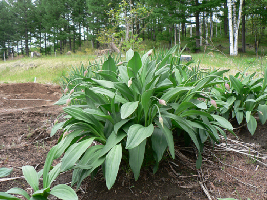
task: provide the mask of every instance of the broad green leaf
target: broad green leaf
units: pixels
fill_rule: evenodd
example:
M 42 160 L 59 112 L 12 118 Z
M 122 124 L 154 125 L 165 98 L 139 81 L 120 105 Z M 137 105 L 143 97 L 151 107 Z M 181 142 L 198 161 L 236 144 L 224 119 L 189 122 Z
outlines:
M 151 136 L 153 132 L 154 128 L 153 124 L 148 125 L 150 126 L 145 127 L 139 124 L 135 124 L 131 126 L 130 127 L 128 131 L 127 136 L 126 149 L 131 149 L 137 146 L 146 139 L 146 138 Z
M 134 52 L 134 56 L 129 61 L 127 66 L 128 74 L 129 77 L 137 77 L 138 72 L 139 70 L 142 66 L 142 62 L 140 56 L 137 52 Z
M 33 196 L 29 199 L 32 200 L 47 200 L 47 198 L 41 195 L 37 195 L 39 196 Z
M 181 104 L 175 103 L 169 105 L 171 105 L 174 110 L 175 108 L 175 114 L 178 115 L 183 111 L 189 108 L 196 108 L 195 104 L 194 104 L 190 102 L 182 102 Z
M 122 65 L 123 66 L 120 66 L 118 67 L 120 75 L 119 73 L 119 76 L 124 83 L 127 84 L 128 84 L 129 78 L 127 71 L 127 67 Z
M 43 169 L 42 169 L 37 173 L 38 175 L 38 179 L 40 179 L 42 177 L 43 173 Z
M 84 112 L 83 109 L 75 106 L 70 106 L 63 108 L 64 111 L 76 119 L 79 120 L 83 121 L 90 124 L 93 124 L 93 122 L 90 117 L 89 114 Z
M 71 98 L 70 97 L 69 95 L 65 95 L 63 96 L 55 103 L 53 104 L 56 105 L 62 105 L 66 104 L 67 99 Z
M 101 120 L 104 121 L 105 121 L 104 119 L 107 119 L 112 122 L 114 121 L 110 115 L 106 115 L 99 109 L 84 109 L 83 111 L 86 113 L 88 113 L 92 115 L 98 116 L 103 118 L 105 118 Z
M 251 115 L 251 111 L 246 111 L 246 122 L 249 123 Z
M 202 143 L 203 143 L 207 140 L 208 136 L 206 133 L 206 130 L 200 129 L 199 130 L 199 135 Z
M 73 144 L 67 151 L 62 159 L 61 166 L 61 171 L 63 172 L 73 167 L 76 162 L 86 150 L 92 143 L 93 142 L 95 138 L 94 137 L 89 139 L 88 139 L 78 143 Z
M 36 171 L 33 166 L 30 166 L 26 165 L 28 166 L 23 166 L 22 169 L 23 174 L 25 178 L 28 183 L 34 190 L 35 191 L 39 190 L 39 182 L 38 175 Z
M 253 99 L 247 99 L 245 102 L 246 106 L 246 110 L 249 111 L 253 111 L 255 104 L 256 106 L 256 101 Z
M 241 124 L 243 120 L 243 111 L 238 111 L 236 114 L 236 118 L 238 122 L 238 124 Z
M 202 160 L 202 156 L 200 152 L 198 155 L 198 158 L 196 162 L 196 168 L 199 169 L 201 168 Z
M 112 189 L 111 188 L 115 182 L 119 168 L 120 162 L 121 162 L 122 154 L 122 148 L 121 144 L 117 144 L 119 145 L 114 146 L 109 152 L 106 157 L 105 164 L 105 173 L 106 185 L 108 189 Z
M 117 72 L 114 72 L 106 70 L 102 70 L 100 71 L 96 71 L 95 74 L 102 76 L 104 80 L 106 80 L 114 82 L 118 82 L 117 76 Z M 84 79 L 82 80 L 86 82 L 86 80 Z M 97 78 L 99 77 L 97 76 L 96 76 Z
M 147 54 L 146 52 L 142 57 L 142 59 L 141 59 L 143 64 L 145 64 L 150 54 L 151 55 L 153 51 L 151 48 L 148 52 L 147 50 Z
M 119 89 L 118 90 L 125 99 L 126 97 L 129 101 L 133 101 L 134 99 L 133 93 L 132 92 L 126 84 L 127 83 L 123 83 L 119 82 L 117 83 L 115 83 L 115 88 Z
M 81 184 L 82 181 L 88 176 L 96 169 L 103 164 L 105 160 L 105 156 L 104 156 L 102 157 L 101 157 L 95 160 L 91 165 L 91 166 L 90 170 L 83 170 L 81 174 L 79 176 L 77 182 L 77 188 L 79 188 Z
M 78 197 L 74 190 L 70 187 L 64 184 L 60 184 L 52 188 L 50 194 L 51 194 L 59 198 L 59 199 L 68 200 L 78 200 Z
M 197 81 L 194 86 L 195 86 L 192 90 L 191 92 L 194 93 L 199 91 L 205 87 L 209 87 L 208 84 L 212 83 L 210 82 L 216 79 L 217 77 L 218 79 L 218 76 L 213 74 L 211 74 Z M 219 81 L 217 82 L 213 82 L 213 85 L 218 83 Z
M 13 188 L 9 190 L 5 193 L 16 194 L 18 194 L 23 196 L 27 199 L 29 200 L 30 198 L 30 197 L 26 191 L 20 188 Z M 1 200 L 1 196 L 0 198 Z
M 173 159 L 175 158 L 174 143 L 172 132 L 173 131 L 169 130 L 165 125 L 163 128 L 159 121 L 155 121 L 155 122 L 157 125 L 162 131 L 167 141 L 169 147 L 169 151 L 171 154 Z
M 141 97 L 141 103 L 144 110 L 145 117 L 147 117 L 147 116 L 151 102 L 150 99 L 154 90 L 148 90 L 144 92 Z
M 190 136 L 192 140 L 195 144 L 198 150 L 200 151 L 200 146 L 194 130 L 191 125 L 192 124 L 187 123 L 187 121 L 183 118 L 179 116 L 169 113 L 166 113 L 165 115 L 170 118 L 174 120 L 178 124 L 180 128 L 187 132 L 189 136 Z M 165 135 L 167 139 L 169 147 L 170 149 L 170 145 L 168 140 L 167 135 Z
M 256 119 L 252 116 L 251 115 L 250 120 L 247 124 L 248 129 L 252 136 L 253 134 L 254 136 L 255 131 L 257 127 L 257 123 Z
M 267 105 L 259 105 L 258 108 L 258 115 L 261 122 L 263 124 L 266 122 L 267 118 Z M 266 75 L 267 77 L 267 74 Z
M 129 62 L 132 58 L 134 55 L 134 51 L 131 49 L 129 49 L 126 53 L 126 62 Z
M 50 168 L 55 157 L 55 155 L 57 151 L 58 145 L 63 142 L 65 141 L 63 139 L 59 144 L 51 148 L 48 154 L 47 155 L 47 156 L 44 167 L 43 172 L 43 187 L 45 188 L 50 186 L 48 186 L 49 184 L 49 176 L 48 174 L 50 170 Z
M 164 95 L 160 98 L 166 101 L 167 102 L 171 99 L 178 96 L 179 94 L 179 93 L 191 90 L 192 89 L 194 88 L 192 87 L 177 87 L 169 89 L 166 93 L 162 94 Z
M 114 97 L 115 96 L 115 100 L 118 102 L 123 103 L 129 102 L 128 101 L 119 95 L 117 93 L 116 96 L 115 93 L 107 89 L 102 88 L 98 87 L 93 87 L 89 89 L 93 90 L 92 91 L 98 94 L 99 94 L 105 95 L 113 99 Z
M 53 160 L 59 158 L 68 147 L 75 137 L 77 137 L 83 134 L 81 130 L 78 130 L 74 131 L 65 137 L 65 139 L 61 140 L 56 146 L 52 147 L 47 156 L 46 159 L 43 172 L 43 187 L 46 188 L 48 187 L 49 183 L 49 176 L 48 174 L 50 170 Z
M 243 85 L 242 84 L 239 79 L 235 78 L 234 76 L 230 75 L 229 77 L 233 88 L 239 93 L 237 94 L 242 94 Z
M 262 85 L 264 91 L 265 87 L 266 89 L 267 83 L 267 67 L 265 67 L 264 73 L 263 86 Z
M 2 167 L 4 168 L 0 168 L 0 178 L 3 177 L 7 176 L 12 172 L 13 168 L 6 168 Z
M 173 83 L 167 78 L 165 79 L 164 80 L 159 82 L 156 86 L 156 88 L 164 87 L 173 85 Z
M 181 84 L 183 80 L 180 72 L 178 69 L 174 69 L 176 79 L 179 85 L 180 84 Z
M 48 176 L 48 186 L 49 188 L 52 183 L 57 177 L 60 173 L 61 165 L 61 163 L 58 164 L 54 167 L 53 168 L 49 173 Z
M 117 135 L 114 130 L 108 138 L 106 143 L 99 156 L 100 157 L 101 157 L 107 153 L 108 152 L 124 138 L 127 134 L 123 131 L 119 131 L 118 130 Z
M 94 79 L 92 78 L 93 81 L 97 83 L 101 86 L 105 87 L 106 88 L 114 88 L 114 83 L 111 81 L 104 80 L 100 80 Z
M 159 162 L 161 160 L 164 153 L 168 145 L 166 138 L 163 132 L 160 128 L 155 127 L 153 133 L 151 137 L 152 144 L 152 148 L 153 150 L 156 154 L 156 161 Z
M 52 127 L 50 135 L 51 138 L 57 131 L 58 130 L 62 128 L 65 122 L 61 122 L 56 124 Z
M 94 167 L 93 164 L 97 159 L 98 161 L 99 155 L 100 153 L 103 148 L 103 145 L 98 145 L 88 148 L 80 160 L 75 167 L 73 172 L 72 175 L 72 182 L 71 186 L 72 186 L 77 182 L 79 182 L 83 180 L 83 178 L 86 178 L 90 173 L 88 175 L 84 172 L 87 172 Z
M 135 101 L 137 102 L 128 102 L 122 105 L 121 110 L 121 118 L 124 119 L 125 119 L 131 115 L 136 109 L 138 107 L 139 101 Z
M 110 75 L 113 75 L 112 71 L 113 72 L 117 73 L 116 72 L 116 70 L 117 68 L 113 59 L 110 55 L 109 55 L 108 59 L 103 63 L 102 70 L 107 70 L 107 71 L 106 73 Z M 109 72 L 110 71 L 112 72 Z
M 49 194 L 50 190 L 50 187 L 47 188 L 46 188 L 39 190 L 35 191 L 32 195 L 32 197 L 36 197 L 39 198 L 44 197 Z
M 157 69 L 161 69 L 165 64 L 166 66 L 166 64 L 169 60 L 169 58 L 171 55 L 172 54 L 176 51 L 177 47 L 177 45 L 173 47 L 166 53 L 166 54 L 164 58 L 157 64 Z
M 0 199 L 9 200 L 22 200 L 18 198 L 9 194 L 4 192 L 0 192 Z
M 233 130 L 233 127 L 231 123 L 223 117 L 219 116 L 220 115 L 215 115 L 211 114 L 212 117 L 221 124 L 221 127 L 231 130 Z
M 199 108 L 202 109 L 207 109 L 207 104 L 205 102 L 195 99 L 191 99 L 190 102 L 191 102 Z
M 135 180 L 137 180 L 139 176 L 141 167 L 143 162 L 145 150 L 146 143 L 146 139 L 137 146 L 135 148 L 129 149 L 129 163 L 132 170 L 134 174 Z
M 118 131 L 118 130 L 131 119 L 124 119 L 120 121 L 114 125 L 114 129 L 116 135 Z
M 195 110 L 187 110 L 189 111 L 184 111 L 184 112 L 180 114 L 180 117 L 192 116 L 196 115 L 197 116 L 205 116 L 209 118 L 211 118 L 211 115 L 208 113 L 203 111 Z

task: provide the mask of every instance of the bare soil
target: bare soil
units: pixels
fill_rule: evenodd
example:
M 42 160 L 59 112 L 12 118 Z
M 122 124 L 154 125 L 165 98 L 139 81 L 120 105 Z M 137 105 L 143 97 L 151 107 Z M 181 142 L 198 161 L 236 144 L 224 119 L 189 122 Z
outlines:
M 267 199 L 267 160 L 267 125 L 259 125 L 257 130 L 253 137 L 252 137 L 245 127 L 236 129 L 239 140 L 234 137 L 229 135 L 226 146 L 224 141 L 219 145 L 212 146 L 212 144 L 207 145 L 204 149 L 203 158 L 203 164 L 200 170 L 195 169 L 196 156 L 194 148 L 190 147 L 185 147 L 177 141 L 176 146 L 176 159 L 173 160 L 168 157 L 161 162 L 159 170 L 156 174 L 152 173 L 152 168 L 148 166 L 142 170 L 138 181 L 134 180 L 132 172 L 125 166 L 119 173 L 115 184 L 111 190 L 106 189 L 104 177 L 101 171 L 92 181 L 89 176 L 83 183 L 81 187 L 78 191 L 79 199 L 175 199 L 212 199 L 232 197 L 238 199 Z M 19 187 L 27 190 L 28 193 L 32 192 L 31 188 L 22 177 L 21 167 L 25 165 L 30 165 L 35 167 L 37 171 L 42 169 L 48 152 L 52 146 L 56 144 L 59 134 L 50 138 L 50 133 L 54 120 L 62 111 L 62 107 L 53 105 L 61 96 L 61 87 L 53 85 L 44 85 L 36 83 L 22 83 L 18 84 L 0 84 L 0 167 L 4 167 L 13 168 L 13 173 L 6 178 L 14 177 L 14 180 L 8 180 L 0 179 L 0 191 L 3 192 L 13 187 Z M 61 183 L 70 184 L 71 178 L 71 173 L 67 172 L 60 175 L 54 185 Z

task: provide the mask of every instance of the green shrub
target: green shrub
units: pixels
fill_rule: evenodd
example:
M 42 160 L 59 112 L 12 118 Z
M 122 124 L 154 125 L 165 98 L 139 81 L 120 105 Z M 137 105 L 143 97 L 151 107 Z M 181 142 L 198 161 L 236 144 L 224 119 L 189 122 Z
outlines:
M 199 151 L 199 158 L 197 162 L 197 168 L 201 165 L 201 154 L 204 142 L 209 139 L 217 143 L 220 138 L 218 133 L 225 134 L 220 127 L 232 130 L 231 124 L 222 117 L 208 113 L 207 103 L 197 99 L 202 92 L 211 86 L 220 83 L 221 75 L 226 71 L 215 71 L 206 76 L 197 67 L 190 69 L 185 65 L 180 64 L 180 53 L 176 56 L 171 56 L 176 53 L 177 46 L 166 52 L 151 56 L 152 50 L 140 57 L 139 53 L 129 50 L 126 54 L 126 61 L 116 64 L 110 56 L 98 71 L 89 70 L 86 77 L 70 80 L 71 83 L 75 82 L 73 89 L 59 100 L 56 104 L 69 104 L 64 109 L 66 121 L 58 124 L 52 130 L 53 135 L 57 129 L 63 129 L 65 133 L 61 136 L 61 141 L 73 139 L 66 153 L 70 158 L 74 158 L 73 162 L 67 165 L 62 159 L 61 171 L 74 169 L 72 184 L 80 185 L 82 180 L 89 175 L 95 174 L 101 165 L 104 172 L 107 186 L 110 190 L 115 181 L 122 158 L 130 166 L 137 181 L 144 159 L 144 154 L 154 157 L 147 160 L 154 160 L 154 172 L 156 172 L 160 161 L 167 148 L 171 156 L 175 157 L 174 148 L 173 133 L 182 131 L 189 136 Z M 97 141 L 101 145 L 91 146 L 92 140 Z
M 212 89 L 213 97 L 217 103 L 220 107 L 220 112 L 226 119 L 231 118 L 235 118 L 239 124 L 246 123 L 248 129 L 253 136 L 257 127 L 257 122 L 254 115 L 258 114 L 260 120 L 263 125 L 267 119 L 267 107 L 266 103 L 267 99 L 267 92 L 266 88 L 267 84 L 267 67 L 265 70 L 264 78 L 255 78 L 255 73 L 248 75 L 244 73 L 238 73 L 234 76 L 230 74 L 229 78 L 225 77 L 225 83 L 220 87 L 216 87 Z

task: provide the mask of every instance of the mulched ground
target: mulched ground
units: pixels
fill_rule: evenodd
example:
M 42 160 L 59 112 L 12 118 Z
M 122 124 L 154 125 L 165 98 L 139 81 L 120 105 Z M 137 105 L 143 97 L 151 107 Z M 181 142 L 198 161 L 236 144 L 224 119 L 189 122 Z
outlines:
M 84 181 L 78 192 L 79 199 L 185 199 L 212 199 L 232 197 L 238 199 L 267 199 L 267 160 L 267 126 L 259 125 L 257 130 L 253 137 L 249 133 L 246 128 L 235 129 L 240 139 L 236 140 L 233 136 L 229 136 L 226 147 L 224 140 L 220 145 L 207 145 L 203 154 L 203 165 L 200 171 L 195 169 L 195 150 L 192 148 L 185 147 L 178 143 L 176 145 L 176 159 L 174 160 L 167 158 L 160 165 L 159 171 L 155 174 L 152 173 L 152 167 L 147 167 L 142 170 L 138 181 L 134 180 L 132 172 L 126 167 L 120 171 L 116 182 L 112 189 L 108 190 L 105 185 L 105 181 L 101 172 L 92 180 L 88 178 Z M 4 179 L 0 179 L 0 191 L 2 192 L 14 187 L 20 187 L 26 189 L 30 194 L 31 188 L 22 177 L 21 167 L 25 165 L 33 165 L 38 171 L 43 168 L 46 156 L 51 147 L 56 144 L 59 134 L 49 138 L 54 119 L 62 112 L 62 107 L 52 105 L 61 97 L 61 87 L 53 85 L 44 85 L 36 83 L 21 83 L 19 84 L 0 84 L 0 167 L 13 167 L 13 172 L 8 178 L 14 177 L 15 180 L 4 181 Z M 71 178 L 71 173 L 67 172 L 59 176 L 54 185 L 61 183 L 70 184 Z

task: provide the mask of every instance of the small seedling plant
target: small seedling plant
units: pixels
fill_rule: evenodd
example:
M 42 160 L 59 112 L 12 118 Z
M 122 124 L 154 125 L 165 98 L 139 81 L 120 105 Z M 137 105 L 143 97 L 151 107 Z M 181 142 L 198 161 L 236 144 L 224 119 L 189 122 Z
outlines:
M 62 141 L 51 149 L 47 156 L 44 168 L 38 172 L 34 168 L 33 166 L 23 166 L 22 169 L 23 175 L 28 184 L 30 185 L 34 192 L 30 195 L 24 190 L 20 188 L 12 188 L 6 192 L 0 192 L 0 199 L 13 200 L 20 200 L 20 198 L 12 195 L 18 195 L 22 196 L 28 200 L 47 200 L 49 196 L 53 195 L 54 196 L 64 200 L 79 200 L 74 190 L 70 187 L 64 184 L 60 184 L 55 186 L 51 188 L 51 185 L 53 182 L 63 170 L 60 163 L 52 168 L 52 164 L 53 160 L 58 159 L 67 148 L 69 146 L 69 142 L 65 140 L 66 141 Z M 4 168 L 0 168 L 0 177 L 9 175 L 13 169 Z M 43 177 L 43 187 L 41 190 L 39 187 L 39 182 L 41 177 Z M 66 153 L 62 161 L 66 160 Z

